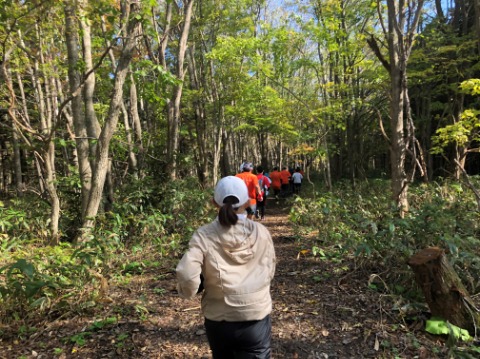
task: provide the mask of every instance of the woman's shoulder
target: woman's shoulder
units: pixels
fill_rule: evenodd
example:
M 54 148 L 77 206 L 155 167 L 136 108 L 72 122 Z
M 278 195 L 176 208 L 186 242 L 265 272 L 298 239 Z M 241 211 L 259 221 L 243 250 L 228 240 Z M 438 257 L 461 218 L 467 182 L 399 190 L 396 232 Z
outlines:
M 194 235 L 197 235 L 202 237 L 211 235 L 211 234 L 216 232 L 216 228 L 220 225 L 217 217 L 212 221 L 208 223 L 201 226 L 194 231 Z
M 270 233 L 267 227 L 261 223 L 250 219 L 247 220 L 251 223 L 251 226 L 256 229 L 259 233 L 259 234 L 263 234 L 265 233 L 269 235 L 270 237 Z

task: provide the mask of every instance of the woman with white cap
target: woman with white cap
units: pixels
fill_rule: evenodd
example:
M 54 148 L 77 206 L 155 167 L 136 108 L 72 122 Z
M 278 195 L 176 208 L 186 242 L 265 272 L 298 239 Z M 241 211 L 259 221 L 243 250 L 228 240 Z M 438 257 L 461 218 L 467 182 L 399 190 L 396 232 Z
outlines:
M 247 188 L 243 180 L 234 176 L 223 177 L 217 184 L 214 193 L 214 202 L 219 209 L 218 216 L 214 221 L 198 229 L 193 235 L 187 251 L 177 266 L 177 288 L 180 295 L 187 299 L 193 298 L 202 284 L 204 289 L 202 300 L 202 311 L 205 318 L 206 333 L 214 359 L 247 358 L 271 358 L 271 324 L 270 315 L 272 308 L 270 285 L 274 275 L 276 258 L 273 243 L 269 231 L 260 223 L 247 219 L 245 209 L 250 205 Z M 204 279 L 201 284 L 200 274 Z

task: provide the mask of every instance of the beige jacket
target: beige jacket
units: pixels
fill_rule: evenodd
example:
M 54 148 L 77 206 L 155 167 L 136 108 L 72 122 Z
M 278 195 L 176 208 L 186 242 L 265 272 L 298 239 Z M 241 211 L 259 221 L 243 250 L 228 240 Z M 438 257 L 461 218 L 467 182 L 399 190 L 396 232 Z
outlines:
M 200 272 L 204 275 L 204 289 L 202 300 L 202 309 L 204 316 L 208 319 L 216 321 L 245 321 L 262 319 L 272 311 L 272 304 L 270 290 L 270 283 L 274 276 L 276 259 L 273 244 L 270 233 L 262 224 L 246 219 L 239 219 L 236 225 L 229 228 L 224 227 L 219 223 L 218 218 L 212 222 L 198 229 L 194 234 L 189 244 L 189 248 L 177 266 L 177 288 L 181 297 L 188 299 L 194 297 L 197 292 L 200 282 Z

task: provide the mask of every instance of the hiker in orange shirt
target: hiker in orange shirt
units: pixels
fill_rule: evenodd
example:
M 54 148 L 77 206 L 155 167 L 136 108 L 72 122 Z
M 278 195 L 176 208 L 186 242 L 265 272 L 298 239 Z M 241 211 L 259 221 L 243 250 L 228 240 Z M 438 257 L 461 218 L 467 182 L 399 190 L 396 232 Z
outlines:
M 256 214 L 257 199 L 262 202 L 263 200 L 262 192 L 259 185 L 257 176 L 252 173 L 253 167 L 253 163 L 245 163 L 243 167 L 243 172 L 236 175 L 238 177 L 242 179 L 245 183 L 247 187 L 250 200 L 250 207 L 246 208 L 248 218 L 253 219 L 255 212 Z
M 257 177 L 259 184 L 259 186 L 262 192 L 263 202 L 258 199 L 257 200 L 257 207 L 256 218 L 260 218 L 260 220 L 264 220 L 265 218 L 265 211 L 268 192 L 269 187 L 270 189 L 271 183 L 271 179 L 268 177 L 264 175 L 264 170 L 262 166 L 257 166 Z
M 291 175 L 288 169 L 284 166 L 282 169 L 281 173 L 280 171 L 281 187 L 281 196 L 286 198 L 289 193 L 290 181 Z
M 275 197 L 277 198 L 281 191 L 281 174 L 278 170 L 278 167 L 274 167 L 272 172 L 270 173 L 270 177 L 272 182 L 271 187 L 273 189 Z

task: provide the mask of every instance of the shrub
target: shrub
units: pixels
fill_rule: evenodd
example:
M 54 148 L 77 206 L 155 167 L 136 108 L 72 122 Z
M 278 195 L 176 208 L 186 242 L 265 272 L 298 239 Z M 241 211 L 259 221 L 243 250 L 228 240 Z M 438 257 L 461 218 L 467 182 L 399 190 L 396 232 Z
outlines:
M 445 181 L 429 184 L 413 185 L 409 193 L 411 206 L 410 213 L 404 218 L 400 218 L 390 198 L 390 189 L 388 181 L 374 180 L 362 184 L 354 191 L 342 185 L 330 192 L 319 195 L 317 199 L 297 199 L 291 212 L 291 218 L 298 231 L 305 227 L 318 230 L 318 236 L 311 247 L 338 244 L 360 258 L 369 258 L 370 263 L 375 262 L 380 265 L 388 263 L 391 270 L 405 271 L 407 261 L 416 251 L 429 246 L 440 246 L 450 253 L 449 257 L 454 265 L 460 269 L 458 272 L 471 291 L 479 290 L 480 258 L 478 244 L 480 229 L 480 215 L 475 210 L 476 204 L 472 194 L 459 183 Z

